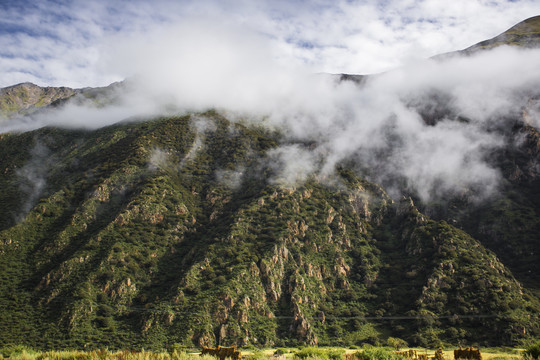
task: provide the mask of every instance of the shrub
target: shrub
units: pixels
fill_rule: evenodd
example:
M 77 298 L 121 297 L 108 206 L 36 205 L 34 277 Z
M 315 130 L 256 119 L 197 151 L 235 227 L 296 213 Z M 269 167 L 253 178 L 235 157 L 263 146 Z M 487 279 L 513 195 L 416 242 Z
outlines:
M 539 359 L 540 357 L 540 340 L 539 340 L 534 343 L 528 346 L 524 352 L 524 357 L 526 358 Z
M 312 358 L 315 357 L 324 358 L 326 357 L 323 350 L 316 347 L 304 347 L 295 353 L 294 356 L 295 358 L 302 359 Z
M 365 346 L 362 352 L 357 352 L 355 357 L 359 360 L 402 360 L 402 357 L 398 356 L 394 351 L 388 348 L 379 347 Z
M 186 351 L 186 346 L 180 343 L 175 343 L 168 345 L 167 350 L 167 352 L 172 356 L 173 353 L 181 353 Z
M 402 348 L 404 348 L 408 346 L 407 342 L 404 340 L 399 338 L 389 337 L 387 340 L 387 344 L 388 346 L 393 348 L 397 351 L 398 351 Z
M 345 349 L 323 349 L 315 347 L 305 347 L 294 354 L 295 358 L 302 359 L 313 358 L 317 358 L 333 360 L 339 360 L 343 359 L 343 355 L 345 354 Z
M 249 359 L 252 360 L 262 360 L 267 357 L 265 355 L 263 352 L 259 350 L 255 350 L 252 355 L 249 356 Z
M 114 328 L 114 322 L 112 318 L 113 317 L 97 316 L 95 320 L 96 323 L 99 327 L 104 328 Z
M 343 349 L 332 349 L 327 352 L 327 358 L 331 360 L 340 360 L 344 358 L 345 350 Z
M 170 354 L 170 359 L 173 360 L 193 360 L 194 356 L 193 356 L 182 351 L 174 351 L 174 352 Z M 211 360 L 215 360 L 215 357 L 213 356 L 206 355 L 201 358 L 202 357 L 197 356 L 197 358 L 202 359 L 207 358 L 211 358 Z
M 111 316 L 115 313 L 115 310 L 110 306 L 106 304 L 100 304 L 98 307 L 98 311 L 99 315 L 106 317 L 110 317 Z
M 35 353 L 32 349 L 23 345 L 8 345 L 1 348 L 0 349 L 0 355 L 5 358 L 13 357 L 24 353 L 28 354 L 32 354 Z
M 287 353 L 288 353 L 287 349 L 281 348 L 279 348 L 275 350 L 274 355 L 283 355 Z

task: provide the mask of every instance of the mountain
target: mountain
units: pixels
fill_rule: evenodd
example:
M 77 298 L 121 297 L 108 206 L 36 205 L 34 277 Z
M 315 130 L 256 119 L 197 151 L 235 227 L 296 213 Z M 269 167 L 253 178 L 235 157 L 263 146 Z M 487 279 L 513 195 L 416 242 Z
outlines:
M 0 115 L 5 118 L 14 116 L 18 114 L 24 114 L 33 112 L 38 108 L 47 106 L 59 100 L 66 99 L 76 94 L 77 90 L 65 87 L 47 87 L 43 88 L 31 83 L 23 83 L 0 89 Z
M 462 50 L 454 51 L 433 56 L 432 59 L 437 60 L 442 60 L 457 56 L 467 56 L 475 54 L 482 51 L 494 49 L 501 46 L 506 46 L 529 49 L 540 47 L 540 16 L 536 16 L 527 19 L 515 25 L 509 29 L 493 38 L 480 42 Z
M 540 16 L 535 16 L 521 22 L 499 35 L 489 40 L 483 41 L 468 48 L 462 51 L 468 53 L 472 53 L 476 51 L 494 48 L 502 45 L 532 48 L 540 46 Z
M 540 107 L 540 93 L 530 90 L 521 94 L 519 113 L 514 114 L 508 118 L 504 129 L 492 129 L 503 134 L 505 147 L 492 155 L 492 165 L 501 170 L 504 180 L 498 196 L 476 205 L 470 199 L 458 198 L 451 200 L 452 204 L 441 209 L 437 204 L 424 204 L 423 210 L 434 218 L 450 220 L 454 225 L 464 229 L 496 253 L 521 281 L 526 282 L 536 294 L 540 294 L 540 243 L 536 234 L 540 231 L 539 213 L 540 189 L 540 172 L 539 144 L 540 134 L 532 121 Z M 439 62 L 454 56 L 467 56 L 504 45 L 512 47 L 529 48 L 538 48 L 540 44 L 540 16 L 536 16 L 519 23 L 496 37 L 476 44 L 466 49 L 433 58 Z M 435 124 L 447 118 L 452 118 L 457 121 L 464 121 L 449 105 L 447 95 L 431 93 L 431 97 L 436 100 L 436 105 L 417 109 L 427 124 Z
M 143 123 L 117 125 L 90 132 L 46 128 L 29 133 L 2 135 L 2 204 L 1 214 L 2 318 L 0 326 L 4 343 L 26 340 L 39 347 L 122 346 L 160 347 L 165 342 L 205 344 L 228 343 L 279 344 L 284 341 L 326 344 L 374 342 L 390 333 L 423 345 L 466 339 L 480 343 L 513 342 L 525 332 L 537 333 L 538 299 L 532 297 L 495 255 L 470 236 L 442 221 L 436 222 L 421 214 L 409 198 L 395 204 L 378 185 L 364 181 L 345 168 L 339 170 L 342 186 L 331 188 L 313 179 L 298 188 L 284 188 L 267 182 L 272 172 L 261 159 L 277 145 L 280 137 L 233 123 L 214 112 L 177 118 L 159 119 Z M 17 213 L 32 194 L 36 202 L 27 213 Z M 28 170 L 28 164 L 39 164 L 48 170 Z M 490 332 L 476 332 L 477 327 L 490 327 Z M 194 121 L 208 129 L 197 132 Z M 40 175 L 47 184 L 38 189 Z
M 31 115 L 46 110 L 50 107 L 56 108 L 68 103 L 79 105 L 86 104 L 94 106 L 104 106 L 112 104 L 117 98 L 117 91 L 125 86 L 125 82 L 117 82 L 105 87 L 74 89 L 66 87 L 41 87 L 31 83 L 27 82 L 0 89 L 0 123 L 9 119 Z
M 538 234 L 540 224 L 539 171 L 540 135 L 533 123 L 540 96 L 526 93 L 523 110 L 490 130 L 499 132 L 506 143 L 488 158 L 504 178 L 498 195 L 479 202 L 471 191 L 450 195 L 443 201 L 426 201 L 405 186 L 401 190 L 402 197 L 389 196 L 400 181 L 378 181 L 349 161 L 340 161 L 330 179 L 312 174 L 303 183 L 288 182 L 275 155 L 284 145 L 310 151 L 314 143 L 286 136 L 286 130 L 236 118 L 216 110 L 122 122 L 90 131 L 47 126 L 33 131 L 0 133 L 0 345 L 22 343 L 38 348 L 131 348 L 160 349 L 169 344 L 200 345 L 349 345 L 384 343 L 389 336 L 403 338 L 413 345 L 434 347 L 446 344 L 513 345 L 540 334 L 540 294 Z M 46 110 L 79 103 L 107 107 L 125 84 L 96 89 L 62 90 L 25 84 L 3 89 L 0 103 L 15 103 L 9 114 Z M 442 94 L 428 93 L 430 102 L 408 101 L 407 106 L 416 111 L 428 127 L 444 121 L 465 122 Z

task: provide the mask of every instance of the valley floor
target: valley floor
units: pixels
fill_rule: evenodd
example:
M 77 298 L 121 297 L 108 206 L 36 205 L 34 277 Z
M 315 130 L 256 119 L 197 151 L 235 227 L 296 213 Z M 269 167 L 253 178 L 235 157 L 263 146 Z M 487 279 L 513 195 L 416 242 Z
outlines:
M 118 351 L 110 351 L 106 349 L 87 351 L 74 350 L 37 352 L 22 346 L 0 347 L 0 359 L 39 360 L 169 360 L 216 360 L 216 357 L 209 355 L 203 355 L 196 349 L 186 349 L 186 351 L 159 352 L 145 351 L 132 351 L 128 350 Z M 287 359 L 306 360 L 310 359 L 325 360 L 335 360 L 351 358 L 351 355 L 356 353 L 363 354 L 353 358 L 364 360 L 398 360 L 407 358 L 396 355 L 394 351 L 389 348 L 375 347 L 369 347 L 367 352 L 363 349 L 335 348 L 317 348 L 303 348 L 255 349 L 241 349 L 243 359 L 256 360 L 282 360 Z M 511 360 L 524 359 L 523 349 L 503 349 L 496 348 L 492 349 L 481 349 L 482 355 L 482 360 Z M 435 349 L 412 348 L 419 354 L 426 354 L 430 360 L 435 354 Z M 443 353 L 443 360 L 454 360 L 453 349 L 445 349 Z

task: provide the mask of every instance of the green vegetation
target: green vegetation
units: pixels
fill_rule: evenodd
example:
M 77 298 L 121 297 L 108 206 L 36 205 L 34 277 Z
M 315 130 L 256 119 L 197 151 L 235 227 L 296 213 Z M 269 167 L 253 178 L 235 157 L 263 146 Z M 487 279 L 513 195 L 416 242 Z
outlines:
M 294 357 L 302 360 L 315 358 L 319 359 L 338 360 L 343 359 L 343 355 L 345 354 L 345 350 L 337 348 L 327 348 L 309 347 L 305 347 L 294 353 Z
M 205 114 L 118 125 L 94 131 L 77 131 L 46 128 L 29 133 L 4 135 L 0 139 L 2 177 L 0 219 L 0 343 L 23 343 L 38 349 L 87 348 L 161 349 L 165 343 L 181 346 L 229 344 L 289 346 L 299 344 L 340 345 L 383 344 L 401 348 L 405 343 L 432 346 L 459 341 L 486 344 L 512 344 L 523 338 L 524 327 L 530 335 L 538 334 L 538 300 L 528 295 L 505 267 L 475 239 L 442 221 L 429 220 L 409 200 L 395 205 L 381 188 L 360 178 L 344 167 L 337 169 L 337 188 L 312 179 L 295 189 L 274 185 L 275 169 L 267 163 L 266 152 L 278 145 L 280 135 L 229 122 L 213 111 Z M 46 185 L 32 198 L 31 180 L 21 168 L 46 165 Z M 40 148 L 51 161 L 41 161 Z
M 37 355 L 37 353 L 30 348 L 20 345 L 8 345 L 10 346 L 5 346 L 0 348 L 0 357 L 7 358 L 13 358 L 21 356 L 28 356 Z
M 366 346 L 360 351 L 356 352 L 354 358 L 360 360 L 401 360 L 404 358 L 396 354 L 393 350 L 386 348 L 382 347 L 378 347 Z
M 435 221 L 420 211 L 409 197 L 394 203 L 381 187 L 362 178 L 344 164 L 338 166 L 333 180 L 325 183 L 314 177 L 297 186 L 279 185 L 280 172 L 267 154 L 283 140 L 279 134 L 260 127 L 230 122 L 213 110 L 206 113 L 114 125 L 94 131 L 45 128 L 26 133 L 0 135 L 0 260 L 0 345 L 23 344 L 38 349 L 163 349 L 175 354 L 192 345 L 285 346 L 312 345 L 360 346 L 385 344 L 398 350 L 408 344 L 432 347 L 461 343 L 484 345 L 511 345 L 539 335 L 539 297 L 520 281 L 533 266 L 534 256 L 523 256 L 519 280 L 499 259 L 500 247 L 488 239 L 508 241 L 516 252 L 534 248 L 538 219 L 534 183 L 513 182 L 494 203 L 470 210 L 456 202 L 455 213 L 443 214 Z M 343 352 L 310 347 L 298 351 L 294 356 L 338 359 Z M 508 161 L 520 167 L 530 149 L 517 150 Z M 361 356 L 395 356 L 389 349 L 369 348 Z M 445 222 L 445 218 L 455 219 L 468 233 Z M 436 213 L 430 204 L 420 204 L 424 210 Z M 533 145 L 536 134 L 526 128 Z M 513 270 L 520 267 L 510 261 Z
M 397 351 L 398 351 L 402 348 L 408 347 L 408 345 L 406 341 L 402 339 L 398 338 L 390 337 L 387 340 L 387 346 L 388 346 L 395 349 Z
M 139 351 L 127 350 L 113 351 L 106 349 L 100 349 L 88 351 L 74 350 L 48 351 L 35 351 L 29 348 L 18 346 L 0 348 L 0 359 L 4 358 L 2 354 L 8 351 L 10 359 L 41 360 L 49 359 L 53 360 L 68 360 L 72 359 L 87 360 L 103 360 L 107 359 L 116 360 L 215 360 L 216 357 L 208 355 L 200 356 L 200 349 L 185 348 L 172 351 L 160 349 L 153 351 L 143 350 Z M 345 354 L 345 350 L 341 348 L 325 348 L 311 347 L 286 350 L 284 354 L 277 355 L 282 359 L 299 359 L 318 360 L 331 359 L 335 360 L 350 359 L 388 359 L 401 360 L 406 357 L 397 355 L 395 351 L 388 348 L 365 345 L 358 351 Z M 521 351 L 514 349 L 495 349 L 491 348 L 482 350 L 483 357 L 488 360 L 505 359 L 519 360 L 521 356 L 526 359 L 530 359 L 528 354 L 515 355 Z M 252 360 L 265 360 L 275 358 L 277 349 L 241 349 L 242 358 Z M 431 358 L 436 350 L 420 349 L 411 349 Z M 445 359 L 453 359 L 452 350 L 447 350 L 442 353 Z
M 539 359 L 540 357 L 540 341 L 536 341 L 528 346 L 527 347 L 524 352 L 525 359 L 526 358 L 535 359 Z
M 201 357 L 197 355 L 184 352 L 175 352 L 171 353 L 163 352 L 151 352 L 143 350 L 139 352 L 125 350 L 116 352 L 102 349 L 87 352 L 83 351 L 51 351 L 43 352 L 23 351 L 11 354 L 10 359 L 31 360 L 192 360 L 196 359 L 201 360 L 215 360 L 215 357 L 207 355 Z

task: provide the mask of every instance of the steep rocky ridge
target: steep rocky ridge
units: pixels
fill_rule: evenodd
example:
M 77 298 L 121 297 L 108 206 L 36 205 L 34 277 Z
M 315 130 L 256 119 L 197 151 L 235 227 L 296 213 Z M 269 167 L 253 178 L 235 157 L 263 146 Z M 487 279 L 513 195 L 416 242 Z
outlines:
M 464 341 L 478 344 L 513 343 L 525 336 L 538 334 L 538 299 L 532 296 L 502 263 L 478 241 L 443 221 L 432 221 L 407 198 L 395 204 L 380 186 L 361 179 L 345 167 L 337 168 L 338 184 L 328 185 L 315 178 L 297 187 L 283 187 L 272 183 L 274 170 L 265 154 L 278 145 L 280 136 L 261 129 L 231 123 L 214 112 L 177 118 L 158 119 L 141 123 L 121 124 L 90 132 L 48 128 L 20 134 L 2 134 L 1 188 L 0 279 L 0 328 L 2 343 L 24 342 L 37 347 L 130 347 L 159 348 L 173 342 L 198 345 L 229 344 L 353 344 L 382 342 L 387 335 L 400 336 L 415 344 L 428 345 Z M 21 170 L 45 149 L 49 159 L 46 182 L 26 212 L 21 212 L 30 195 L 20 184 L 31 181 Z

